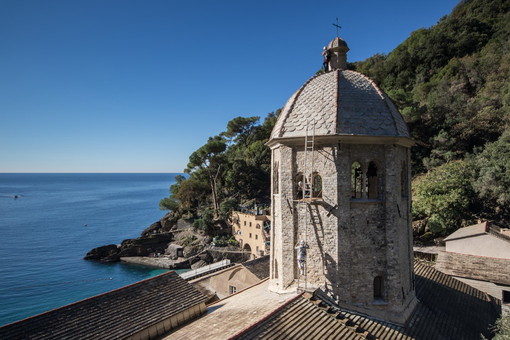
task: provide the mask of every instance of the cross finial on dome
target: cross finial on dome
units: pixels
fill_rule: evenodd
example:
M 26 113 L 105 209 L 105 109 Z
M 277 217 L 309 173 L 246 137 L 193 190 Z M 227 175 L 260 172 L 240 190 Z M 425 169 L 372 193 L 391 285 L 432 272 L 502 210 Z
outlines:
M 341 29 L 341 26 L 339 26 L 338 21 L 338 16 L 336 19 L 336 25 L 335 23 L 331 24 L 336 27 L 336 34 L 337 32 L 336 36 L 339 37 L 339 29 Z

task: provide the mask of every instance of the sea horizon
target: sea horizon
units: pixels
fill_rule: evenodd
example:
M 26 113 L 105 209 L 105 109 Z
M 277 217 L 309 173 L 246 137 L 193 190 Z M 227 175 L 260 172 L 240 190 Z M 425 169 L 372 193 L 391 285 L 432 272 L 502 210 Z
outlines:
M 177 174 L 185 175 L 184 173 L 178 172 L 4 172 L 0 171 L 0 174 L 174 174 L 179 175 Z
M 123 240 L 140 236 L 141 232 L 164 216 L 167 211 L 159 210 L 159 200 L 169 195 L 169 187 L 178 173 L 0 173 L 0 233 L 2 233 L 0 273 L 0 297 L 3 307 L 0 311 L 0 326 L 32 316 L 152 277 L 168 270 L 121 263 L 106 264 L 84 260 L 86 253 L 94 248 L 109 244 L 120 244 Z

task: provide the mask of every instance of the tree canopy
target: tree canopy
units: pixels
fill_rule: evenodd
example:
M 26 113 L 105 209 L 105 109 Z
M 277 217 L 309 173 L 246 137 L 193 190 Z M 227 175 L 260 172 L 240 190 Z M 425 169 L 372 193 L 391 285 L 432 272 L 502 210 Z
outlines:
M 184 171 L 190 176 L 176 176 L 176 183 L 170 187 L 170 196 L 160 200 L 160 208 L 170 210 L 178 217 L 191 218 L 196 220 L 195 226 L 200 229 L 211 231 L 214 223 L 226 219 L 232 211 L 245 201 L 254 200 L 260 203 L 269 204 L 270 176 L 270 151 L 266 144 L 280 110 L 267 115 L 261 125 L 259 117 L 237 117 L 228 122 L 226 130 L 218 135 L 209 138 L 206 143 L 190 155 L 188 165 Z
M 509 223 L 508 198 L 510 176 L 508 160 L 508 137 L 503 136 L 510 127 L 510 20 L 510 2 L 505 0 L 472 0 L 460 2 L 450 15 L 444 17 L 430 29 L 423 28 L 411 33 L 410 37 L 387 55 L 378 54 L 364 61 L 352 64 L 353 68 L 374 79 L 396 104 L 408 124 L 412 138 L 418 143 L 412 150 L 413 183 L 414 191 L 413 210 L 415 219 L 423 219 L 437 235 L 480 218 L 492 219 L 504 225 Z M 451 186 L 449 181 L 458 182 L 459 187 Z M 473 171 L 468 171 L 461 166 L 468 167 Z

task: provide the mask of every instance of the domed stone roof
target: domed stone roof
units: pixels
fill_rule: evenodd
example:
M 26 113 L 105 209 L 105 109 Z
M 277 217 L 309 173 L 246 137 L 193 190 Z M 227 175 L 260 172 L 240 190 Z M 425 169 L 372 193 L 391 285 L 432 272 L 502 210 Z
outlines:
M 331 72 L 323 73 L 310 78 L 287 102 L 280 114 L 271 135 L 271 139 L 301 137 L 305 137 L 307 122 L 315 124 L 315 136 L 366 136 L 399 137 L 409 138 L 408 128 L 401 115 L 389 98 L 371 79 L 355 71 L 338 69 Z
M 327 49 L 330 49 L 340 47 L 347 48 L 347 52 L 349 50 L 346 42 L 342 38 L 336 37 L 328 44 Z

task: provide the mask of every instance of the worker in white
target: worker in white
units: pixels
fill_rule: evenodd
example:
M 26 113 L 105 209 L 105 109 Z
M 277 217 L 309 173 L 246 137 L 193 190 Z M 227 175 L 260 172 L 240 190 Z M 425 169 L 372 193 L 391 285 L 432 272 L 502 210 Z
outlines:
M 297 249 L 297 261 L 301 276 L 302 275 L 304 275 L 304 269 L 306 261 L 307 252 L 306 248 L 307 250 L 309 247 L 305 242 L 304 240 L 301 240 L 299 245 L 298 245 L 294 248 Z

